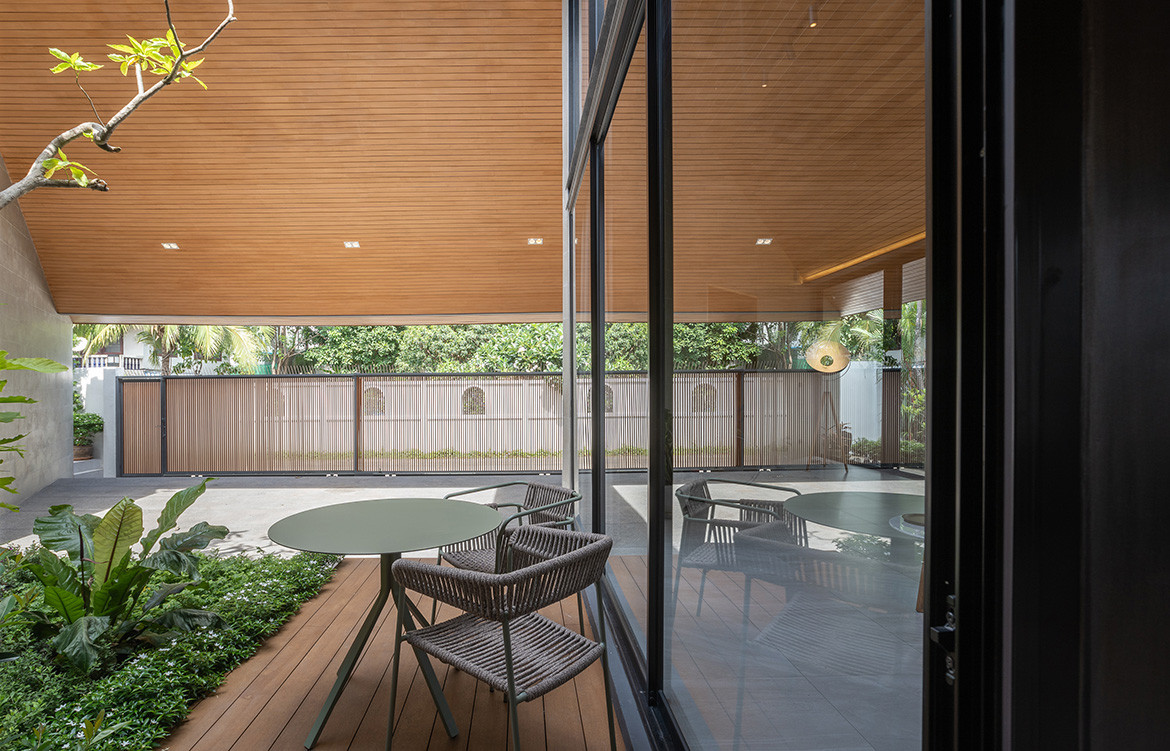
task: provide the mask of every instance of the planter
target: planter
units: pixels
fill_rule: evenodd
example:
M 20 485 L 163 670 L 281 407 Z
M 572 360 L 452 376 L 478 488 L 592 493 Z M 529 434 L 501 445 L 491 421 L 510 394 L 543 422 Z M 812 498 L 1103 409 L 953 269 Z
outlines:
M 89 445 L 79 446 L 72 447 L 74 452 L 73 457 L 75 461 L 82 460 L 93 459 L 94 449 L 92 444 Z

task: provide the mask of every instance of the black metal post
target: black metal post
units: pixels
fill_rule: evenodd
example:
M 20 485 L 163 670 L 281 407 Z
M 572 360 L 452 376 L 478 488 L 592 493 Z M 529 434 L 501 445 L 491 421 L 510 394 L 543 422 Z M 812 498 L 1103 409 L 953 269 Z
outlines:
M 354 455 L 353 470 L 355 474 L 360 472 L 361 417 L 362 411 L 362 379 L 360 375 L 354 375 L 354 405 L 353 409 L 354 421 L 354 430 L 353 441 Z
M 606 464 L 605 385 L 606 368 L 605 327 L 604 151 L 602 143 L 592 143 L 590 157 L 590 277 L 591 377 L 590 382 L 592 406 L 590 417 L 592 430 L 591 453 L 592 515 L 594 532 L 605 533 Z M 591 39 L 591 48 L 595 44 Z
M 168 471 L 167 462 L 167 402 L 166 387 L 167 377 L 160 374 L 160 475 L 166 475 Z
M 650 0 L 646 8 L 647 50 L 649 233 L 648 285 L 649 355 L 649 466 L 648 510 L 649 518 L 647 645 L 649 700 L 657 705 L 664 679 L 666 557 L 669 553 L 667 527 L 672 475 L 673 264 L 671 49 L 671 0 Z
M 735 458 L 737 467 L 745 467 L 745 451 L 744 447 L 745 425 L 744 391 L 745 371 L 741 369 L 735 372 L 735 417 L 736 421 L 735 444 Z

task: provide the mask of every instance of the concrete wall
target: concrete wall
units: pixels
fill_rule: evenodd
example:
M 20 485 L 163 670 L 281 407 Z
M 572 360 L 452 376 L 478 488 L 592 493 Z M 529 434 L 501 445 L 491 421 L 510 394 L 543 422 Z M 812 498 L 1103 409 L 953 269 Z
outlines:
M 11 356 L 45 356 L 67 365 L 71 360 L 71 325 L 69 319 L 56 312 L 35 248 L 17 202 L 0 210 L 0 349 L 8 351 Z M 72 438 L 71 373 L 42 374 L 25 371 L 2 371 L 0 378 L 9 381 L 3 393 L 24 395 L 39 400 L 37 404 L 19 406 L 25 418 L 10 424 L 0 424 L 0 436 L 28 433 L 24 442 L 27 454 L 23 459 L 11 453 L 4 454 L 0 475 L 16 477 L 14 484 L 23 495 L 34 493 L 55 480 L 72 474 Z M 0 158 L 0 185 L 9 185 L 7 169 Z M 20 505 L 19 497 L 3 499 Z
M 97 414 L 103 418 L 106 429 L 94 436 L 94 458 L 101 461 L 103 477 L 117 477 L 116 449 L 117 423 L 117 377 L 124 371 L 112 368 L 80 368 L 75 370 L 78 390 L 81 395 L 87 412 Z

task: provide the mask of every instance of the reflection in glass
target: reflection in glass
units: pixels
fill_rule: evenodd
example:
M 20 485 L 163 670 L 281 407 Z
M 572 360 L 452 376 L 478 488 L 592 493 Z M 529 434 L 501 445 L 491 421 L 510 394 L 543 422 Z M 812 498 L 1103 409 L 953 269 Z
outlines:
M 925 104 L 923 9 L 921 3 L 842 0 L 820 3 L 678 0 L 672 3 L 675 361 L 673 414 L 675 468 L 667 631 L 666 696 L 690 747 L 723 749 L 906 749 L 920 747 L 922 616 L 918 611 L 923 544 L 913 523 L 924 512 L 925 299 Z

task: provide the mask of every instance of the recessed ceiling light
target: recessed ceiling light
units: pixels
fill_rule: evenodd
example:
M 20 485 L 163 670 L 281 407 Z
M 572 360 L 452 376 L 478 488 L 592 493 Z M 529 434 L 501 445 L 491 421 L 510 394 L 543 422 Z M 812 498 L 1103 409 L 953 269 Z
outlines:
M 769 237 L 765 238 L 757 238 L 756 245 L 768 245 L 772 244 L 773 238 Z
M 162 248 L 172 250 L 176 250 L 180 247 L 177 243 L 171 242 L 162 242 L 161 244 Z
M 810 5 L 808 10 L 809 12 L 809 20 L 808 24 L 809 28 L 814 28 L 818 25 L 816 14 L 816 10 L 814 5 Z
M 544 239 L 541 237 L 531 237 L 527 239 L 527 245 L 543 245 Z
M 344 241 L 343 245 L 346 248 L 360 248 L 360 244 L 359 241 Z

